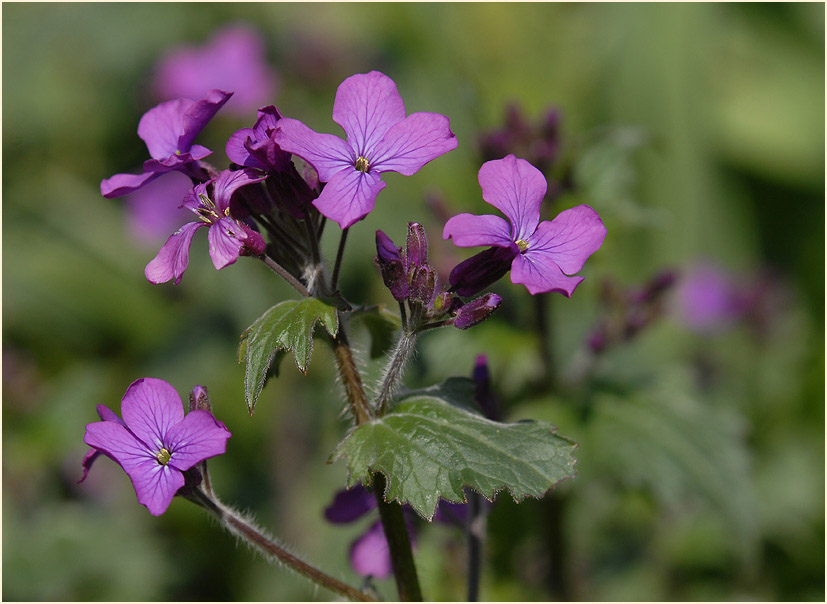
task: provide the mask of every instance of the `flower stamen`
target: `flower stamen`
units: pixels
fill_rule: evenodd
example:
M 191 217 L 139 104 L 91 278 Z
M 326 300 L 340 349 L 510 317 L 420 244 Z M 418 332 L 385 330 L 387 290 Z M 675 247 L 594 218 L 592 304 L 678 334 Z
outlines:
M 355 164 L 355 168 L 361 172 L 366 173 L 369 171 L 370 165 L 368 161 L 365 157 L 361 156 L 357 158 Z
M 167 465 L 171 458 L 171 454 L 169 450 L 165 448 L 161 448 L 159 452 L 156 455 L 156 459 L 159 464 L 164 466 Z
M 520 239 L 516 241 L 516 245 L 517 245 L 521 253 L 526 251 L 528 249 L 529 245 L 528 241 L 523 239 Z

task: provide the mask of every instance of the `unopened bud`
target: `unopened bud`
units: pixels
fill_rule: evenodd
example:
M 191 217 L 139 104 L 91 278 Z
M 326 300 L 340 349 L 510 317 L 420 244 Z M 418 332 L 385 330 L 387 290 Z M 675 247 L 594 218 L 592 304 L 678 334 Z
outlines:
M 212 413 L 211 405 L 208 393 L 206 387 L 198 385 L 196 385 L 192 390 L 189 396 L 189 411 L 200 410 L 204 410 Z
M 250 256 L 259 256 L 264 253 L 267 244 L 261 234 L 244 224 L 241 226 L 246 234 L 246 238 L 244 241 L 244 245 L 241 251 L 241 255 Z
M 426 265 L 413 268 L 412 271 L 410 287 L 410 295 L 411 299 L 421 303 L 426 306 L 430 306 L 436 292 L 436 272 L 431 266 L 426 264 Z
M 397 301 L 403 301 L 407 299 L 409 294 L 409 289 L 407 277 L 399 249 L 394 244 L 392 240 L 381 230 L 376 230 L 376 242 L 377 254 L 375 261 L 380 271 L 384 283 Z
M 467 259 L 459 264 L 450 272 L 449 280 L 453 289 L 461 296 L 466 297 L 475 295 L 498 280 L 510 270 L 512 261 L 520 251 L 515 243 L 508 247 L 491 247 Z
M 418 267 L 427 264 L 427 252 L 428 250 L 426 234 L 422 225 L 415 222 L 409 222 L 408 228 L 406 257 L 408 265 Z
M 475 392 L 474 397 L 486 417 L 494 421 L 499 421 L 500 415 L 499 405 L 491 389 L 491 382 L 487 359 L 487 355 L 478 355 L 476 359 L 475 365 L 472 373 L 472 377 L 475 383 Z
M 459 329 L 467 329 L 487 319 L 501 304 L 501 297 L 492 293 L 488 293 L 471 301 L 459 308 L 454 322 L 454 326 Z
M 443 315 L 451 310 L 451 301 L 453 294 L 447 291 L 441 291 L 434 299 L 429 310 L 432 317 L 437 317 Z

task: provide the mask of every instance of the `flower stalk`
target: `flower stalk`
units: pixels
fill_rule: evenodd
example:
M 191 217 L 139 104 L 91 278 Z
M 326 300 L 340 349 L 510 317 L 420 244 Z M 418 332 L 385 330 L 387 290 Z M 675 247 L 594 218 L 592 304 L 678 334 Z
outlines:
M 244 519 L 236 512 L 199 488 L 195 488 L 187 494 L 186 498 L 200 506 L 213 516 L 226 530 L 242 539 L 251 547 L 265 554 L 268 558 L 277 560 L 313 582 L 353 601 L 371 602 L 376 599 L 330 576 L 288 552 L 263 534 Z
M 381 382 L 375 405 L 377 417 L 382 417 L 386 411 L 387 406 L 398 387 L 407 365 L 415 349 L 417 335 L 403 329 L 392 352 Z

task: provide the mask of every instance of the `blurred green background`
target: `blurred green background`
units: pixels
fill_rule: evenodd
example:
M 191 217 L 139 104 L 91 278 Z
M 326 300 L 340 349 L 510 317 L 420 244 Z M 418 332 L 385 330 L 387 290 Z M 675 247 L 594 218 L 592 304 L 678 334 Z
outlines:
M 350 543 L 368 524 L 327 525 L 320 514 L 346 479 L 344 465 L 324 462 L 347 428 L 330 352 L 319 342 L 306 377 L 285 363 L 280 376 L 266 387 L 253 418 L 245 410 L 236 338 L 262 311 L 292 294 L 260 265 L 247 259 L 216 273 L 206 255 L 206 237 L 197 237 L 182 284 L 151 286 L 142 271 L 157 250 L 131 238 L 121 200 L 102 199 L 98 183 L 115 172 L 136 171 L 147 152 L 135 132 L 141 114 L 156 103 L 148 86 L 157 59 L 177 43 L 203 44 L 222 25 L 245 22 L 259 30 L 282 86 L 272 103 L 321 132 L 339 132 L 329 117 L 336 87 L 347 75 L 377 69 L 394 78 L 409 110 L 448 114 L 460 147 L 408 179 L 390 174 L 373 214 L 352 229 L 343 276 L 344 293 L 356 301 L 389 301 L 372 264 L 372 232 L 378 227 L 400 241 L 409 219 L 427 225 L 434 255 L 449 263 L 468 256 L 438 237 L 442 226 L 423 200 L 437 192 L 454 211 L 486 212 L 477 183 L 479 132 L 502 126 L 505 104 L 516 101 L 533 120 L 550 106 L 562 112 L 562 142 L 574 171 L 576 189 L 555 202 L 550 215 L 576 203 L 589 203 L 601 214 L 610 235 L 582 272 L 586 279 L 571 300 L 549 299 L 552 356 L 561 385 L 549 390 L 525 388 L 543 375 L 529 295 L 504 280 L 494 287 L 506 302 L 497 317 L 468 332 L 446 330 L 426 335 L 407 383 L 422 386 L 451 375 L 468 375 L 477 354 L 486 353 L 507 420 L 547 419 L 580 444 L 578 474 L 543 500 L 515 504 L 502 495 L 491 513 L 481 596 L 488 600 L 824 600 L 824 7 L 820 4 L 360 4 L 60 4 L 3 4 L 3 600 L 326 600 L 331 596 L 240 547 L 188 502 L 177 499 L 159 519 L 137 504 L 126 475 L 106 459 L 79 485 L 84 429 L 99 402 L 117 409 L 128 383 L 143 375 L 166 379 L 184 395 L 195 383 L 209 386 L 216 415 L 234 432 L 226 455 L 210 463 L 221 498 L 249 511 L 300 554 L 357 586 L 346 556 Z M 600 284 L 609 278 L 624 287 L 643 284 L 658 269 L 686 270 L 700 260 L 711 261 L 736 276 L 771 269 L 783 294 L 760 334 L 742 321 L 710 334 L 690 331 L 669 310 L 637 338 L 604 354 L 585 381 L 565 385 L 600 314 Z M 465 599 L 462 533 L 436 524 L 422 527 L 416 556 L 427 599 Z M 253 112 L 245 119 L 220 114 L 199 137 L 223 168 L 226 137 L 256 120 Z M 356 326 L 354 336 L 369 374 L 376 375 L 366 335 Z M 392 581 L 379 581 L 379 592 L 395 600 Z M 332 225 L 324 243 L 329 255 L 338 241 Z

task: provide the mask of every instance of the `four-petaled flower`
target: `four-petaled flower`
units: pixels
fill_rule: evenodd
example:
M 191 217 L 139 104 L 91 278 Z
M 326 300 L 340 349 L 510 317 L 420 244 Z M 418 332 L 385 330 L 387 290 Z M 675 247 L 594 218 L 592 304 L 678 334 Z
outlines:
M 162 103 L 146 112 L 139 122 L 138 135 L 146 144 L 152 159 L 143 162 L 143 174 L 117 174 L 101 182 L 101 194 L 108 198 L 115 198 L 135 191 L 167 172 L 178 170 L 190 175 L 196 176 L 200 169 L 192 163 L 211 155 L 212 151 L 202 146 L 193 143 L 194 139 L 230 97 L 233 93 L 215 89 L 208 92 L 205 99 L 197 101 L 186 99 L 178 99 Z
M 437 157 L 456 148 L 458 139 L 451 131 L 448 118 L 437 113 L 417 112 L 406 117 L 405 106 L 394 82 L 382 73 L 374 71 L 367 74 L 356 74 L 344 80 L 337 90 L 332 114 L 333 120 L 343 128 L 347 137 L 346 141 L 334 135 L 317 133 L 298 120 L 282 118 L 274 137 L 279 147 L 300 157 L 315 167 L 321 182 L 327 183 L 321 194 L 313 203 L 323 215 L 337 222 L 344 229 L 363 218 L 373 209 L 377 195 L 386 186 L 380 177 L 383 172 L 394 171 L 409 176 Z
M 259 255 L 264 252 L 265 244 L 263 237 L 244 223 L 237 220 L 230 215 L 230 201 L 234 192 L 243 186 L 261 181 L 266 177 L 257 175 L 253 170 L 245 169 L 236 171 L 225 170 L 214 180 L 194 186 L 185 196 L 182 205 L 197 215 L 200 221 L 187 223 L 170 236 L 157 255 L 146 267 L 145 275 L 150 282 L 158 284 L 174 279 L 177 285 L 188 265 L 190 244 L 195 231 L 208 225 L 209 252 L 216 269 L 221 269 L 235 262 L 240 255 Z M 208 193 L 208 185 L 213 185 L 212 198 Z
M 257 169 L 267 172 L 276 172 L 285 171 L 291 166 L 290 153 L 282 150 L 274 141 L 272 137 L 281 118 L 279 111 L 275 106 L 269 105 L 258 110 L 256 123 L 253 128 L 244 128 L 237 131 L 229 138 L 225 148 L 226 154 L 231 161 L 239 165 Z
M 450 218 L 444 228 L 443 239 L 452 238 L 456 246 L 467 247 L 487 245 L 512 250 L 511 281 L 516 284 L 524 284 L 531 294 L 556 291 L 569 297 L 584 277 L 570 276 L 579 271 L 590 255 L 600 248 L 606 234 L 606 229 L 597 213 L 588 205 L 580 205 L 562 212 L 551 221 L 540 222 L 540 204 L 547 190 L 547 183 L 541 172 L 524 160 L 510 155 L 502 159 L 486 162 L 480 169 L 478 177 L 484 200 L 504 213 L 511 224 L 498 216 L 462 214 Z M 451 284 L 455 285 L 455 273 L 451 274 Z
M 105 405 L 98 405 L 98 413 L 103 421 L 87 424 L 84 442 L 92 448 L 83 461 L 84 477 L 95 458 L 100 454 L 108 456 L 120 465 L 132 481 L 139 503 L 147 507 L 152 514 L 158 516 L 166 511 L 176 493 L 185 483 L 184 472 L 202 461 L 225 452 L 227 440 L 232 436 L 224 424 L 207 411 L 198 409 L 185 415 L 181 399 L 173 387 L 162 379 L 143 378 L 131 383 L 121 402 L 122 420 Z

